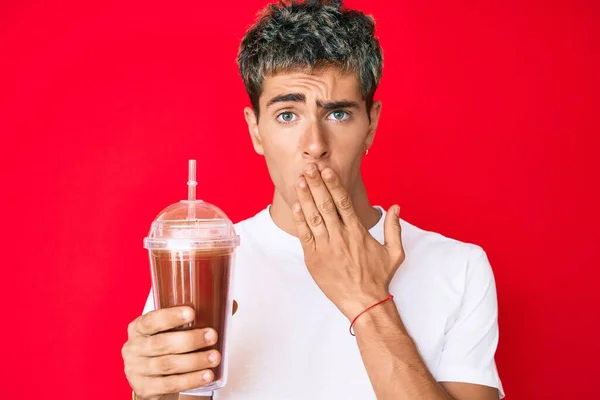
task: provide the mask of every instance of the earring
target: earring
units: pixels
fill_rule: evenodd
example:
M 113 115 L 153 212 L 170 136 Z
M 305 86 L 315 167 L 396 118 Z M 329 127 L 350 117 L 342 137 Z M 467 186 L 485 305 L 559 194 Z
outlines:
M 369 149 L 366 149 L 365 154 L 365 156 L 368 155 Z

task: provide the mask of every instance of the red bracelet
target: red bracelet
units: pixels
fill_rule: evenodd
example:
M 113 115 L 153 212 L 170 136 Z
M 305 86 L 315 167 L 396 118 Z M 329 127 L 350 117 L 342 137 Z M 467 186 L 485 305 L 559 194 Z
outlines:
M 374 304 L 363 311 L 354 318 L 350 326 L 349 330 L 351 335 L 354 336 L 356 335 L 352 332 L 352 328 L 357 319 L 363 314 L 376 306 L 381 304 L 389 300 L 393 300 L 393 295 L 389 295 L 384 299 Z

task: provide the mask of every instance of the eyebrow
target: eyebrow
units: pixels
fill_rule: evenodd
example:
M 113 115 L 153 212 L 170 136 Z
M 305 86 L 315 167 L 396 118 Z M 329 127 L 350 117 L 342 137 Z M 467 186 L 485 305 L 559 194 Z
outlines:
M 359 108 L 359 106 L 357 102 L 351 101 L 335 101 L 325 102 L 318 100 L 317 101 L 317 107 L 327 109 L 325 110 L 330 110 L 344 108 Z
M 325 101 L 317 100 L 316 103 L 318 108 L 323 108 L 329 110 L 344 108 L 359 108 L 359 104 L 354 101 Z M 289 93 L 287 94 L 279 95 L 274 97 L 267 102 L 267 107 L 280 102 L 306 102 L 306 95 L 299 93 Z
M 297 93 L 288 93 L 290 94 L 279 95 L 274 97 L 267 103 L 267 107 L 271 106 L 273 104 L 281 102 L 306 102 L 306 98 L 305 95 Z

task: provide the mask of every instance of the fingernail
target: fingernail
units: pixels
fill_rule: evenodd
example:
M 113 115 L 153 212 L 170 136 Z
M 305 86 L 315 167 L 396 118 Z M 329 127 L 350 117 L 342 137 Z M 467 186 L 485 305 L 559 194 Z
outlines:
M 324 179 L 329 179 L 333 178 L 333 172 L 331 170 L 327 169 L 323 172 L 323 175 Z
M 185 320 L 190 320 L 193 316 L 192 311 L 188 309 L 184 309 L 181 314 L 181 317 Z
M 211 373 L 209 372 L 205 372 L 202 376 L 202 377 L 205 382 L 209 382 L 211 379 Z
M 301 208 L 300 204 L 299 203 L 295 203 L 293 207 L 293 209 L 295 212 L 299 212 Z
M 315 170 L 315 167 L 311 165 L 307 169 L 306 167 L 306 172 L 310 175 L 314 174 Z
M 218 358 L 216 353 L 214 352 L 213 352 L 209 354 L 208 358 L 211 363 L 215 363 L 217 361 L 217 357 Z
M 207 342 L 211 342 L 214 340 L 215 336 L 214 330 L 210 329 L 206 331 L 204 335 L 205 339 Z
M 306 181 L 303 179 L 302 178 L 299 182 L 299 186 L 302 188 L 306 188 Z

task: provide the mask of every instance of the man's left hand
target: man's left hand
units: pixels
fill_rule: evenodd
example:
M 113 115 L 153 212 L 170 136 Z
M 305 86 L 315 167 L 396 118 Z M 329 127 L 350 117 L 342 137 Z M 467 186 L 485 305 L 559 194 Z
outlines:
M 390 208 L 384 222 L 384 245 L 372 237 L 359 218 L 352 204 L 350 196 L 339 178 L 331 168 L 326 168 L 320 172 L 315 164 L 310 164 L 305 167 L 303 175 L 295 185 L 299 201 L 292 207 L 299 238 L 303 247 L 306 265 L 314 280 L 324 293 L 340 310 L 350 320 L 371 305 L 386 298 L 389 294 L 388 289 L 389 283 L 404 259 L 405 255 L 401 239 L 401 229 L 399 221 L 399 208 L 396 204 Z

